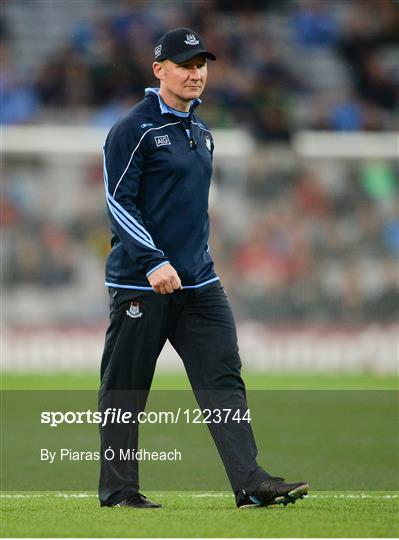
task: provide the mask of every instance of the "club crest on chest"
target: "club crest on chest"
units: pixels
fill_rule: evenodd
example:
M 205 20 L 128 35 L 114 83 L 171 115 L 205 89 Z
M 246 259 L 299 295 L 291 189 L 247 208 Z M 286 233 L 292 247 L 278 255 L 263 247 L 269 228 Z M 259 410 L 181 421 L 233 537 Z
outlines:
M 205 135 L 205 142 L 206 146 L 209 151 L 210 152 L 211 152 L 212 144 L 211 138 L 207 135 Z

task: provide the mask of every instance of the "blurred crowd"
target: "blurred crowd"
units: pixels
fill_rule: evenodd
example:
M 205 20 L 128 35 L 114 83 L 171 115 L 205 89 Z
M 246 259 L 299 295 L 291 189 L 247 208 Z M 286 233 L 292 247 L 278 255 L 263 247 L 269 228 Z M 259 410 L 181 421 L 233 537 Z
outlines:
M 385 162 L 354 162 L 341 167 L 323 162 L 317 166 L 306 163 L 286 171 L 278 167 L 264 167 L 264 156 L 259 156 L 258 163 L 254 160 L 249 177 L 247 211 L 243 213 L 248 224 L 239 223 L 245 233 L 231 235 L 216 233 L 225 247 L 221 273 L 232 296 L 237 311 L 242 317 L 280 323 L 289 321 L 297 323 L 332 322 L 356 324 L 374 321 L 392 322 L 399 318 L 399 222 L 398 203 L 399 187 L 397 164 Z M 243 212 L 243 203 L 237 198 L 235 215 Z M 227 213 L 232 213 L 230 207 L 219 222 L 228 223 Z
M 126 0 L 92 0 L 84 2 L 5 0 L 0 29 L 3 60 L 0 85 L 3 96 L 2 122 L 7 124 L 41 122 L 89 122 L 95 125 L 109 126 L 126 110 L 142 97 L 144 87 L 155 85 L 151 67 L 154 42 L 168 29 L 178 26 L 192 27 L 204 35 L 209 48 L 217 53 L 217 62 L 211 66 L 203 117 L 214 127 L 246 126 L 261 141 L 287 141 L 293 130 L 305 127 L 319 129 L 348 130 L 379 130 L 394 129 L 398 126 L 399 50 L 399 3 L 394 0 L 248 0 L 242 2 L 219 0 L 161 2 Z M 24 32 L 37 40 L 50 41 L 41 58 L 31 50 L 39 45 L 26 43 L 21 36 Z M 57 24 L 58 33 L 50 30 Z M 39 28 L 33 31 L 34 21 Z
M 239 189 L 227 189 L 222 184 L 227 180 L 216 176 L 211 208 L 211 250 L 217 270 L 230 297 L 238 320 L 257 320 L 272 323 L 310 324 L 314 323 L 361 324 L 373 322 L 386 323 L 397 321 L 399 313 L 399 217 L 397 205 L 399 190 L 397 163 L 392 161 L 308 162 L 300 163 L 288 148 L 273 162 L 270 151 L 265 150 L 251 157 L 247 183 Z M 66 160 L 56 171 L 43 169 L 39 162 L 26 164 L 24 170 L 18 162 L 7 164 L 9 173 L 2 200 L 3 276 L 6 292 L 26 307 L 30 297 L 37 317 L 46 297 L 50 299 L 50 311 L 71 301 L 70 322 L 93 322 L 106 315 L 106 302 L 99 302 L 103 289 L 104 260 L 108 252 L 110 235 L 106 216 L 100 162 L 95 160 L 75 169 L 72 160 Z M 69 174 L 74 179 L 72 188 L 65 181 Z
M 399 265 L 398 164 L 390 160 L 300 161 L 286 143 L 295 130 L 303 128 L 337 130 L 392 130 L 398 128 L 399 66 L 399 2 L 386 0 L 219 0 L 164 2 L 118 0 L 62 1 L 4 0 L 0 23 L 2 124 L 52 123 L 79 124 L 108 127 L 142 96 L 144 87 L 155 85 L 151 70 L 153 44 L 164 31 L 177 26 L 189 26 L 203 34 L 209 48 L 217 53 L 217 62 L 211 65 L 208 85 L 200 115 L 214 128 L 242 127 L 250 131 L 258 141 L 242 183 L 236 187 L 215 168 L 211 210 L 211 252 L 230 297 L 239 320 L 255 319 L 271 323 L 391 323 L 399 318 Z M 102 274 L 110 236 L 106 217 L 100 159 L 87 158 L 83 163 L 73 156 L 56 159 L 7 155 L 3 163 L 6 173 L 1 202 L 3 278 L 5 292 L 10 296 L 8 314 L 13 321 L 47 320 L 51 322 L 92 322 L 107 317 Z

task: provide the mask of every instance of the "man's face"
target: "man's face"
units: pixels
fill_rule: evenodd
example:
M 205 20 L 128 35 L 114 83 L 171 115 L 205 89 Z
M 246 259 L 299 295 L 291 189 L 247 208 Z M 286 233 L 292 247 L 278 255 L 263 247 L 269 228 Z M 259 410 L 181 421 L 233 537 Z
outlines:
M 207 69 L 206 58 L 202 55 L 198 55 L 180 64 L 176 64 L 169 60 L 165 60 L 161 63 L 154 62 L 153 67 L 155 76 L 161 80 L 163 88 L 169 93 L 174 95 L 180 99 L 185 101 L 189 101 L 198 98 L 204 90 L 207 78 Z

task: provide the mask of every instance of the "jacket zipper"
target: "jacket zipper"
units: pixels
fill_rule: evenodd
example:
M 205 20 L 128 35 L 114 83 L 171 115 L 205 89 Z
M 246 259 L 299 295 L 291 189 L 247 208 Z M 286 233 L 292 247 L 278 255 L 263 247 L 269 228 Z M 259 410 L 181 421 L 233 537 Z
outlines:
M 188 140 L 190 149 L 192 150 L 196 150 L 197 148 L 197 143 L 193 133 L 192 122 L 191 124 L 192 114 L 190 114 L 188 118 L 189 125 L 188 129 L 189 135 Z M 181 120 L 180 123 L 183 129 L 185 135 L 187 138 L 187 130 L 183 122 Z

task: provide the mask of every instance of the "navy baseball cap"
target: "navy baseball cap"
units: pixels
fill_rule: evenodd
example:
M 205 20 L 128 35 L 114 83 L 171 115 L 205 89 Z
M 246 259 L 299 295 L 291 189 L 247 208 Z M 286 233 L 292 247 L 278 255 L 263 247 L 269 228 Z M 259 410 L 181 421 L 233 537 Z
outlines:
M 216 60 L 215 55 L 209 51 L 207 49 L 203 40 L 199 34 L 188 28 L 177 28 L 167 32 L 159 39 L 154 48 L 154 61 L 159 62 L 168 59 L 175 63 L 182 63 L 192 58 L 197 55 L 203 54 L 207 58 L 211 60 Z

